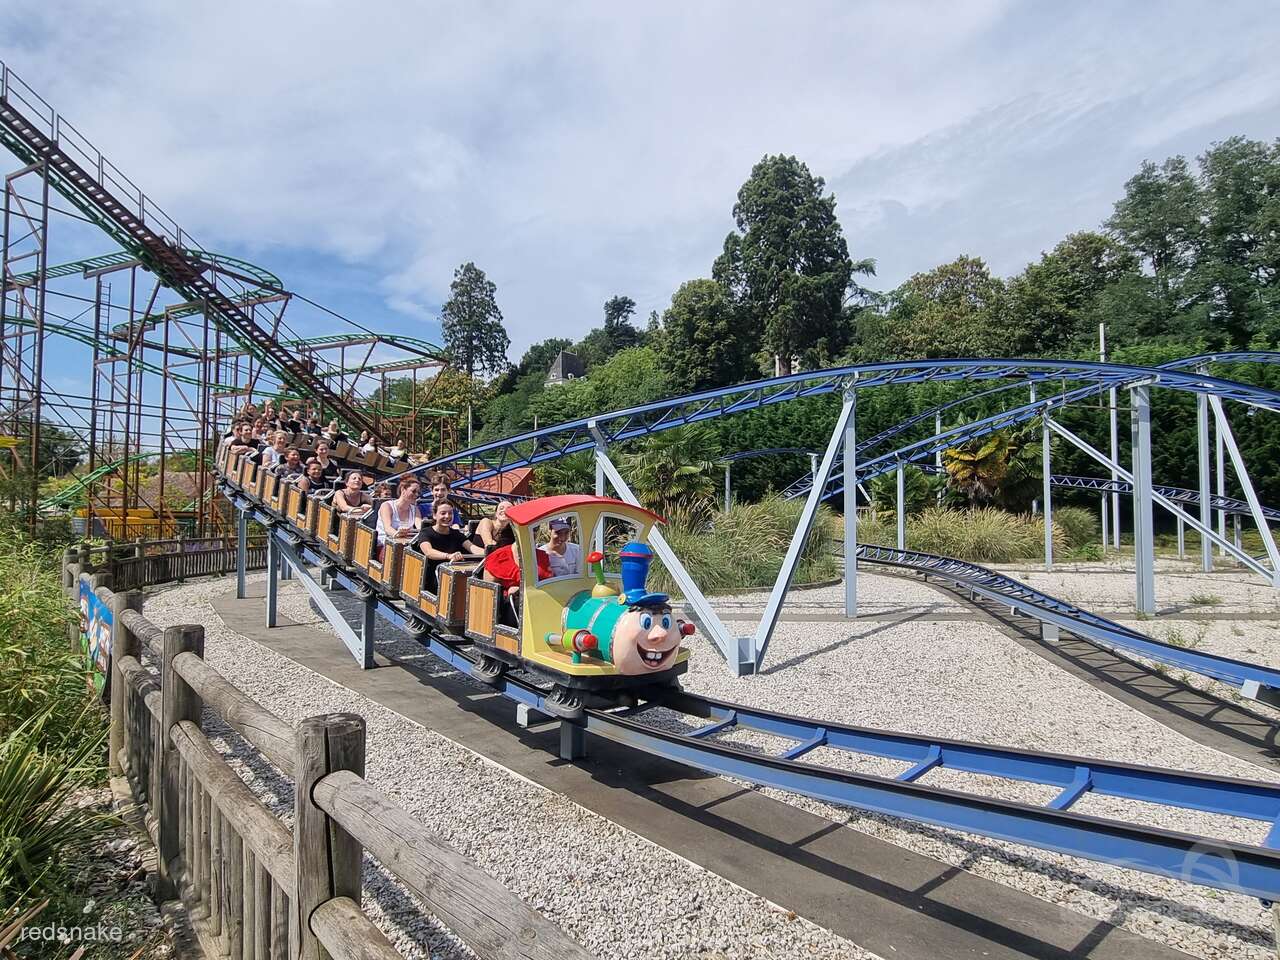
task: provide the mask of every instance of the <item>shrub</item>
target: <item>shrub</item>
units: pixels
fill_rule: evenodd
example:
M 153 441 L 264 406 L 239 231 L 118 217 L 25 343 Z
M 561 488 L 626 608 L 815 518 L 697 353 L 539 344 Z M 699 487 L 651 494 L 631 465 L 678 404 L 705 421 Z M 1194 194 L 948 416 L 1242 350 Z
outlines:
M 907 520 L 906 544 L 909 549 L 978 562 L 1006 562 L 1043 557 L 1044 531 L 1043 518 L 1016 514 L 989 507 L 966 511 L 945 507 L 932 507 Z M 896 525 L 893 517 L 870 511 L 859 523 L 859 541 L 891 546 L 896 543 Z M 1055 527 L 1054 536 L 1055 550 L 1066 547 L 1063 532 Z
M 93 740 L 104 722 L 101 711 L 82 712 L 87 693 L 83 660 L 68 647 L 68 628 L 74 621 L 73 609 L 62 592 L 54 553 L 42 545 L 14 540 L 0 548 L 0 738 L 36 716 L 45 717 L 36 730 L 58 743 L 79 735 Z
M 6 913 L 43 894 L 60 895 L 77 857 L 98 843 L 110 817 L 67 802 L 73 792 L 98 778 L 103 732 L 99 726 L 94 738 L 57 731 L 66 725 L 53 722 L 53 712 L 48 709 L 12 729 L 0 742 L 0 912 Z M 96 706 L 86 702 L 82 714 L 98 711 Z
M 770 496 L 757 503 L 734 505 L 729 512 L 714 512 L 709 520 L 701 520 L 698 514 L 678 513 L 669 518 L 663 534 L 686 569 L 706 594 L 723 593 L 738 589 L 769 585 L 775 580 L 804 506 L 802 501 Z M 819 511 L 801 555 L 794 582 L 799 583 L 834 578 L 838 573 L 838 563 L 834 555 L 839 522 L 825 506 Z M 669 572 L 657 560 L 650 574 L 650 589 L 681 595 Z
M 1075 549 L 1097 543 L 1100 538 L 1100 528 L 1098 520 L 1092 511 L 1084 507 L 1073 506 L 1054 507 L 1053 516 L 1055 530 L 1062 529 L 1067 549 Z

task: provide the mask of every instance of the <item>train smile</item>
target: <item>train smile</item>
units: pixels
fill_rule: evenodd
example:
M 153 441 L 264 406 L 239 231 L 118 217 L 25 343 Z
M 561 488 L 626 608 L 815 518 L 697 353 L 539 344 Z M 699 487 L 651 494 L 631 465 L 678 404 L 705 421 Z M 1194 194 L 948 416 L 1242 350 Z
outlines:
M 651 650 L 642 646 L 638 646 L 638 652 L 643 663 L 650 669 L 657 669 L 661 668 L 675 651 L 675 647 L 664 650 Z

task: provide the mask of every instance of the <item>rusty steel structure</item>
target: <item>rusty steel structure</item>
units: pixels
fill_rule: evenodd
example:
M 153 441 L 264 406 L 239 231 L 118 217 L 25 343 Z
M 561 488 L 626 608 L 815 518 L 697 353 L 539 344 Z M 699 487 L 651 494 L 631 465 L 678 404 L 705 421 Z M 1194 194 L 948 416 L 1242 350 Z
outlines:
M 0 231 L 0 502 L 35 525 L 41 513 L 77 506 L 87 532 L 122 538 L 216 533 L 224 522 L 212 483 L 212 455 L 222 432 L 240 409 L 270 399 L 383 440 L 451 450 L 455 442 L 446 412 L 427 406 L 431 390 L 418 388 L 446 365 L 444 350 L 429 341 L 371 331 L 292 291 L 273 273 L 244 260 L 207 251 L 5 64 L 0 63 L 0 142 L 17 160 L 5 179 Z M 389 378 L 413 378 L 408 403 L 397 407 L 387 400 Z M 71 462 L 81 470 L 59 490 L 41 495 L 42 482 Z M 87 258 L 81 252 L 110 242 L 111 252 Z M 301 333 L 332 326 L 340 321 L 340 332 L 318 336 Z

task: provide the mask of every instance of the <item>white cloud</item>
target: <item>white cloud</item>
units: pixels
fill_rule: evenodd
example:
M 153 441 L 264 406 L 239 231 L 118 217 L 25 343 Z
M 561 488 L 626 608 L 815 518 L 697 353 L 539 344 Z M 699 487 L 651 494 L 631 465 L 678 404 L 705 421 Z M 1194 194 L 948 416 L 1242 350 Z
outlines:
M 154 2 L 106 9 L 83 0 L 56 6 L 12 1 L 0 15 L 0 54 L 207 246 L 272 263 L 283 255 L 302 270 L 285 278 L 306 292 L 309 279 L 333 287 L 324 264 L 340 261 L 344 280 L 366 278 L 343 297 L 419 331 L 439 306 L 457 263 L 474 259 L 496 282 L 516 352 L 540 336 L 584 333 L 612 293 L 630 293 L 642 318 L 686 279 L 706 274 L 728 228 L 734 195 L 755 161 L 766 152 L 795 153 L 835 187 L 854 254 L 880 258 L 882 278 L 891 282 L 963 251 L 985 254 L 1001 269 L 1013 269 L 1068 230 L 1096 224 L 1141 156 L 1240 118 L 1251 135 L 1275 135 L 1277 84 L 1266 56 L 1278 29 L 1245 6 L 1216 7 L 1210 23 L 1199 6 L 1165 7 L 1161 15 L 1104 4 L 1071 7 L 999 3 L 651 4 L 624 12 L 612 5 L 246 3 L 199 5 Z

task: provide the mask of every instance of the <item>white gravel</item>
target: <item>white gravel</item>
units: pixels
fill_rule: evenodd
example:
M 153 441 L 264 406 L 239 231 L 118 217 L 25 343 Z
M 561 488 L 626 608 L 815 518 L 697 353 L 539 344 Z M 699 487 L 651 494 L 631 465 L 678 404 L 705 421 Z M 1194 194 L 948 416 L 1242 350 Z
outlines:
M 225 630 L 206 602 L 229 588 L 222 582 L 176 589 L 149 600 L 147 614 L 165 622 L 206 622 L 211 663 L 288 720 L 327 710 L 357 710 L 370 718 L 370 777 L 395 793 L 398 800 L 601 956 L 868 956 L 859 948 L 801 920 L 789 921 L 776 907 L 477 757 L 464 749 Z M 1199 745 L 1055 667 L 980 619 L 964 619 L 969 606 L 914 578 L 861 571 L 859 581 L 860 610 L 878 618 L 864 623 L 786 621 L 788 612 L 834 613 L 843 607 L 842 585 L 794 592 L 775 635 L 763 675 L 740 680 L 729 677 L 719 656 L 697 635 L 686 687 L 699 693 L 832 721 L 1254 779 L 1280 779 L 1280 774 Z M 1133 871 L 881 816 L 867 815 L 774 791 L 765 792 L 858 830 L 1204 958 L 1273 958 L 1271 917 L 1256 900 Z M 1161 608 L 1182 608 L 1173 616 L 1128 624 L 1161 639 L 1177 638 L 1200 649 L 1280 665 L 1280 605 L 1276 592 L 1238 570 L 1199 575 L 1189 563 L 1160 560 L 1156 592 Z M 1132 572 L 1093 563 L 1046 573 L 1024 568 L 1009 571 L 1040 589 L 1117 619 L 1132 609 Z M 1267 833 L 1263 824 L 1088 795 L 1075 811 L 1256 843 Z M 526 808 L 528 855 L 513 857 L 478 840 L 446 814 L 462 801 L 503 810 L 518 802 Z M 1041 804 L 1055 792 L 1042 786 L 957 773 L 943 767 L 921 781 Z M 619 896 L 606 909 L 581 898 L 547 895 L 582 883 L 584 875 L 653 897 L 631 915 L 617 908 L 633 899 Z M 805 759 L 892 777 L 906 765 L 823 748 Z M 736 632 L 753 630 L 764 595 L 748 594 L 713 601 Z M 282 592 L 281 613 L 326 631 L 296 586 Z M 435 935 L 409 914 L 384 921 L 422 946 Z M 776 753 L 791 742 L 733 730 L 725 739 Z M 369 882 L 384 904 L 404 900 L 398 886 L 374 875 Z M 1276 620 L 1229 622 L 1204 618 L 1245 611 L 1274 615 Z M 397 654 L 415 648 L 386 627 Z M 736 903 L 720 917 L 702 904 Z M 654 711 L 659 720 L 675 725 L 684 719 Z M 676 925 L 675 945 L 667 938 L 662 923 Z M 688 917 L 679 910 L 686 901 L 698 905 Z M 1226 687 L 1193 677 L 1222 695 Z M 610 844 L 607 858 L 593 852 Z
M 289 722 L 322 712 L 353 711 L 365 715 L 368 725 L 367 777 L 442 837 L 601 958 L 692 958 L 696 960 L 817 957 L 868 960 L 874 955 L 557 795 L 225 628 L 208 603 L 232 588 L 225 580 L 172 588 L 149 597 L 144 613 L 159 624 L 198 622 L 206 626 L 206 659 L 228 679 Z M 432 960 L 471 956 L 378 865 L 366 857 L 364 908 L 406 956 Z M 292 804 L 292 785 L 260 762 L 233 733 L 211 726 L 222 749 L 238 764 L 242 777 L 286 819 Z M 315 622 L 297 585 L 284 585 L 280 612 L 301 622 Z
M 685 687 L 703 694 L 832 721 L 1253 779 L 1280 780 L 1280 772 L 1242 761 L 1196 743 L 1058 669 L 982 621 L 929 620 L 922 590 L 940 599 L 943 595 L 913 578 L 860 571 L 860 609 L 876 609 L 901 590 L 903 620 L 859 623 L 781 622 L 773 638 L 763 675 L 741 680 L 729 677 L 716 653 L 698 636 Z M 1205 958 L 1274 958 L 1271 917 L 1255 899 L 1059 855 L 878 816 L 866 816 L 789 794 L 778 797 L 849 826 Z M 1267 824 L 1088 795 L 1073 808 L 1079 812 L 1157 825 L 1164 828 L 1257 843 L 1267 834 Z M 1238 573 L 1196 577 L 1186 570 L 1156 578 L 1162 604 L 1176 590 L 1183 603 L 1212 589 L 1220 604 L 1191 606 L 1195 612 L 1234 604 L 1270 612 L 1275 593 L 1263 585 L 1260 593 Z M 1132 572 L 1090 569 L 1041 577 L 1035 586 L 1089 607 L 1091 597 L 1132 608 Z M 1165 640 L 1169 632 L 1248 658 L 1245 649 L 1224 649 L 1274 637 L 1277 623 L 1254 621 L 1206 626 L 1160 620 L 1131 624 Z M 1022 802 L 1043 803 L 1055 793 L 1044 786 L 957 773 L 941 767 L 919 782 L 971 790 Z M 892 777 L 907 765 L 825 749 L 808 754 L 808 760 Z M 841 603 L 842 587 L 795 592 L 783 612 L 827 608 Z M 729 738 L 740 744 L 755 743 L 775 753 L 791 743 L 738 730 Z M 754 631 L 755 621 L 728 622 L 735 633 Z M 749 596 L 730 598 L 730 612 L 752 601 Z

